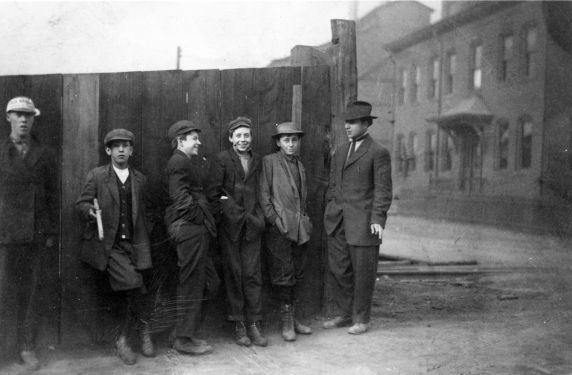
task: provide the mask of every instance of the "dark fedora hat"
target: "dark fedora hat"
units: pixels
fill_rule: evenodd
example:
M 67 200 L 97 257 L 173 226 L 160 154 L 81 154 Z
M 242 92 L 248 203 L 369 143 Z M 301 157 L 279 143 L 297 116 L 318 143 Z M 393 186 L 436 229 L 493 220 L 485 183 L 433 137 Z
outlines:
M 355 101 L 348 104 L 346 110 L 347 111 L 342 114 L 342 118 L 346 121 L 362 119 L 374 119 L 378 116 L 371 116 L 372 105 L 370 103 L 363 101 Z
M 293 122 L 284 122 L 282 123 L 276 124 L 276 133 L 271 137 L 276 138 L 280 136 L 280 135 L 287 134 L 296 134 L 302 136 L 304 135 L 304 132 L 300 129 L 299 125 Z

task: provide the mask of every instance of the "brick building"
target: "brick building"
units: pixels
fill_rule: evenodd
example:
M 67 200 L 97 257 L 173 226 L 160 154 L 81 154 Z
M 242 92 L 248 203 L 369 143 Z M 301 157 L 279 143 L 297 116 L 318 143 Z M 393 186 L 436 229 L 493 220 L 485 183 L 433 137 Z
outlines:
M 570 227 L 570 200 L 572 196 L 572 124 L 572 56 L 553 41 L 548 32 L 542 2 L 522 1 L 475 2 L 444 2 L 443 19 L 385 45 L 396 65 L 394 78 L 395 118 L 393 133 L 393 154 L 394 182 L 400 210 L 450 218 L 509 224 L 522 227 L 558 226 L 562 230 Z

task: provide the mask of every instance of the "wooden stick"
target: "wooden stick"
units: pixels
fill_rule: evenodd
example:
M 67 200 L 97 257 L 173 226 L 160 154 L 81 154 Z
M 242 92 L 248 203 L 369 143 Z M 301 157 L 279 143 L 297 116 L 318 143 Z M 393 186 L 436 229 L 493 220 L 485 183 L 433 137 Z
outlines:
M 96 218 L 98 230 L 98 237 L 101 242 L 104 238 L 103 227 L 102 223 L 101 210 L 99 206 L 97 198 L 94 198 L 94 206 L 96 214 Z

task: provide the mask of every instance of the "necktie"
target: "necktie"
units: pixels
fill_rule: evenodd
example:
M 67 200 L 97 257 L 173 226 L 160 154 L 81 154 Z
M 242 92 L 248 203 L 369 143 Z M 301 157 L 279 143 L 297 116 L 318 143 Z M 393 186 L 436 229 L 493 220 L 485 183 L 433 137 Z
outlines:
M 356 148 L 356 142 L 357 141 L 353 140 L 351 142 L 350 150 L 347 157 L 346 161 L 348 161 L 355 152 Z

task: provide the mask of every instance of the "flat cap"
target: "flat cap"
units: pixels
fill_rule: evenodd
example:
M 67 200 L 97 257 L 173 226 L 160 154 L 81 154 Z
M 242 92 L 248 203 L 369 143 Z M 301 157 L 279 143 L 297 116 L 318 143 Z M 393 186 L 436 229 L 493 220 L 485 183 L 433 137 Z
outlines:
M 168 138 L 171 140 L 175 139 L 178 136 L 186 134 L 192 131 L 202 132 L 199 126 L 195 125 L 192 121 L 188 120 L 180 120 L 173 124 L 168 130 Z
M 236 129 L 240 127 L 244 127 L 251 128 L 252 124 L 252 122 L 250 118 L 246 117 L 237 117 L 237 118 L 229 122 L 228 126 L 228 130 L 230 134 L 231 133 Z
M 116 128 L 118 129 L 113 129 L 107 133 L 104 139 L 104 145 L 107 146 L 110 142 L 118 140 L 130 141 L 133 145 L 134 143 L 134 135 L 131 131 L 121 128 Z
M 271 137 L 276 138 L 283 134 L 296 134 L 300 136 L 304 136 L 304 132 L 300 129 L 299 125 L 293 122 L 284 122 L 282 123 L 276 124 L 276 133 Z

